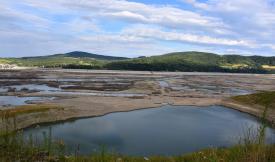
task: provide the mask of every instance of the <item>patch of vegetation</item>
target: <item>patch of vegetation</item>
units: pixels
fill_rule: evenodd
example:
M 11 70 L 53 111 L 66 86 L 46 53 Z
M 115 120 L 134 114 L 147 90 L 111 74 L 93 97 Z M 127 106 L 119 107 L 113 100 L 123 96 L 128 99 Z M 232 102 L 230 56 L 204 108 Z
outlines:
M 159 56 L 147 57 L 133 59 L 121 61 L 113 62 L 109 63 L 104 66 L 108 69 L 123 70 L 137 70 L 144 71 L 142 70 L 153 71 L 176 71 L 199 72 L 222 72 L 245 73 L 266 73 L 268 72 L 248 57 L 241 56 L 235 55 L 230 55 L 222 56 L 210 53 L 194 52 L 184 52 L 182 53 L 173 53 Z
M 61 109 L 61 107 L 55 105 L 43 104 L 40 104 L 36 105 L 27 105 L 17 106 L 16 108 L 10 109 L 0 110 L 0 117 L 2 118 L 6 118 L 15 117 L 22 114 L 26 114 L 39 112 L 43 112 L 48 111 L 52 109 Z
M 155 162 L 223 162 L 221 161 L 230 162 L 273 162 L 275 159 L 275 145 L 267 145 L 252 143 L 247 143 L 243 145 L 237 145 L 233 147 L 229 148 L 213 148 L 207 149 L 197 152 L 185 155 L 177 156 L 159 156 L 141 157 L 125 156 L 117 154 L 109 153 L 103 148 L 100 152 L 94 153 L 90 155 L 84 156 L 78 154 L 77 147 L 74 155 L 70 154 L 66 154 L 66 147 L 63 141 L 52 141 L 50 134 L 46 135 L 44 132 L 44 138 L 43 142 L 39 143 L 35 143 L 32 136 L 25 140 L 19 132 L 2 135 L 0 137 L 0 161 L 11 162 L 17 161 L 26 162 L 33 162 L 37 161 L 52 162 L 118 162 L 148 162 L 146 161 Z
M 267 65 L 263 65 L 261 66 L 265 69 L 271 70 L 275 70 L 275 66 Z
M 261 92 L 253 94 L 248 95 L 238 96 L 232 97 L 232 99 L 240 103 L 242 103 L 248 105 L 257 105 L 262 107 L 263 108 L 268 106 L 269 108 L 275 110 L 275 92 L 273 91 L 269 92 Z
M 0 64 L 11 64 L 12 60 L 11 62 L 11 59 L 4 58 L 0 58 Z
M 78 58 L 68 57 L 57 56 L 53 57 L 45 57 L 41 58 L 39 57 L 15 59 L 12 63 L 15 64 L 19 65 L 18 66 L 37 67 L 53 68 L 54 67 L 65 67 L 70 65 L 74 65 L 78 66 L 79 65 L 93 67 L 97 68 L 102 66 L 104 63 L 104 61 L 97 60 L 89 58 Z
M 142 157 L 133 157 L 121 156 L 109 154 L 96 154 L 89 157 L 70 157 L 67 161 L 71 162 L 75 161 L 96 162 L 102 161 L 111 162 L 119 161 L 124 162 L 148 162 L 146 161 L 155 162 L 218 162 L 222 161 L 229 162 L 266 162 L 271 161 L 275 159 L 274 153 L 275 149 L 275 146 L 265 146 L 262 148 L 260 148 L 256 145 L 249 145 L 247 146 L 237 146 L 227 149 L 208 149 L 198 152 L 186 155 L 166 157 L 162 156 Z

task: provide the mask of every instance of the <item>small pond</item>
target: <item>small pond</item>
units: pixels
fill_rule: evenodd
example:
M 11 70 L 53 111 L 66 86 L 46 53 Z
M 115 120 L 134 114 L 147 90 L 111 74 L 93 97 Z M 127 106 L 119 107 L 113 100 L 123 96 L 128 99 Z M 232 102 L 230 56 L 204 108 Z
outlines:
M 30 134 L 37 139 L 42 139 L 43 132 L 50 132 L 54 140 L 62 139 L 73 154 L 79 144 L 80 147 L 80 153 L 85 154 L 100 150 L 104 145 L 108 150 L 123 154 L 143 156 L 154 155 L 177 155 L 196 151 L 210 147 L 224 147 L 231 146 L 238 143 L 248 129 L 256 131 L 260 124 L 256 117 L 231 109 L 220 106 L 199 107 L 193 106 L 172 106 L 168 105 L 160 108 L 156 108 L 140 110 L 129 112 L 112 113 L 104 116 L 76 120 L 62 123 L 58 123 L 47 125 L 43 125 L 39 127 L 25 129 L 26 139 Z M 266 128 L 266 141 L 270 143 L 275 143 L 275 130 L 271 128 Z
M 8 87 L 15 88 L 17 92 L 18 91 L 19 91 L 25 88 L 29 90 L 45 91 L 46 92 L 56 91 L 60 91 L 60 88 L 49 87 L 49 86 L 42 84 L 43 85 L 35 84 L 27 84 L 23 85 L 18 85 L 10 86 Z
M 0 96 L 0 107 L 4 107 L 15 106 L 25 105 L 32 102 L 41 102 L 47 100 L 51 100 L 54 98 L 44 97 L 25 97 L 9 96 Z

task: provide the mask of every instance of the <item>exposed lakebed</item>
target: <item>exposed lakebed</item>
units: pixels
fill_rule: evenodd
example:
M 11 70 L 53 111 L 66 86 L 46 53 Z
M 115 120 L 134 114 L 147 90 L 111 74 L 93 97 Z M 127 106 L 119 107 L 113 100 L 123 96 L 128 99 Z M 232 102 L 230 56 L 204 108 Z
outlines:
M 4 96 L 8 97 L 9 96 L 5 95 L 6 93 L 11 92 L 35 93 L 42 96 L 44 95 L 48 96 L 50 95 L 55 96 L 62 95 L 67 96 L 65 95 L 74 96 L 97 96 L 118 97 L 141 97 L 146 96 L 146 94 L 138 93 L 132 93 L 126 92 L 128 93 L 113 91 L 97 91 L 89 90 L 90 87 L 84 87 L 81 89 L 74 89 L 75 85 L 71 84 L 66 85 L 60 85 L 57 87 L 51 87 L 45 84 L 21 84 L 23 85 L 18 85 L 6 86 L 0 87 L 0 95 L 2 92 L 2 96 Z M 12 105 L 16 105 L 18 104 L 14 104 Z
M 110 151 L 112 151 L 123 154 L 144 156 L 151 155 L 177 155 L 200 150 L 205 148 L 214 147 L 224 147 L 231 146 L 238 143 L 241 138 L 243 138 L 247 130 L 256 132 L 260 124 L 257 118 L 247 114 L 234 110 L 220 106 L 199 107 L 193 106 L 171 106 L 167 105 L 160 108 L 156 108 L 125 112 L 114 113 L 99 117 L 80 119 L 73 121 L 69 121 L 62 123 L 51 124 L 33 128 L 29 128 L 24 131 L 26 138 L 31 134 L 34 138 L 43 139 L 43 132 L 51 132 L 52 139 L 56 140 L 63 139 L 72 154 L 80 145 L 80 153 L 87 154 L 100 150 L 104 145 Z M 275 143 L 275 130 L 269 127 L 266 130 L 266 142 L 271 143 Z
M 146 95 L 144 94 L 131 93 L 113 92 L 104 92 L 84 91 L 78 90 L 80 91 L 72 90 L 73 91 L 67 90 L 63 90 L 63 88 L 70 87 L 74 85 L 62 85 L 58 87 L 51 87 L 45 84 L 23 84 L 21 85 L 1 86 L 0 89 L 0 110 L 2 106 L 3 107 L 8 107 L 26 105 L 32 103 L 46 102 L 55 98 L 55 96 L 63 95 L 64 96 L 96 96 L 118 97 L 142 97 Z M 39 96 L 53 96 L 51 97 L 35 97 L 37 96 L 31 97 L 25 97 L 21 96 L 21 97 L 14 95 L 7 95 L 8 92 L 21 93 L 25 94 L 30 93 L 35 93 Z

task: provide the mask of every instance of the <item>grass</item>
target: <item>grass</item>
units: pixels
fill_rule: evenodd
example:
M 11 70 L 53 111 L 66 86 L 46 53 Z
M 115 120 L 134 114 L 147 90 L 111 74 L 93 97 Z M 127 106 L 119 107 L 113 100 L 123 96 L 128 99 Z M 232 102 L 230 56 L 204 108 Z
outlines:
M 104 148 L 99 152 L 90 155 L 84 156 L 78 155 L 77 148 L 74 155 L 66 155 L 65 153 L 66 147 L 62 141 L 53 142 L 47 138 L 39 146 L 33 142 L 35 140 L 24 140 L 23 136 L 19 137 L 14 135 L 10 135 L 7 137 L 2 136 L 0 143 L 0 160 L 6 162 L 21 161 L 30 162 L 35 161 L 56 162 L 60 161 L 61 162 L 149 162 L 147 161 L 154 162 L 275 162 L 275 145 L 253 144 L 239 145 L 229 148 L 213 148 L 202 150 L 198 152 L 177 156 L 157 156 L 143 157 L 125 156 L 117 154 L 108 153 Z
M 0 64 L 10 64 L 12 62 L 8 59 L 0 58 Z
M 263 68 L 266 69 L 275 70 L 275 66 L 266 65 L 262 65 Z
M 5 118 L 14 117 L 22 114 L 26 114 L 39 112 L 43 112 L 48 111 L 52 109 L 60 109 L 61 107 L 55 105 L 43 104 L 39 104 L 37 105 L 29 105 L 17 106 L 16 108 L 12 109 L 0 110 L 0 117 Z
M 232 69 L 245 68 L 250 66 L 246 64 L 223 64 L 225 65 L 220 66 L 224 68 Z
M 275 110 L 275 92 L 273 91 L 269 92 L 261 92 L 253 94 L 247 95 L 238 96 L 232 97 L 233 100 L 243 104 L 254 106 L 256 105 L 262 108 L 269 107 L 269 109 Z

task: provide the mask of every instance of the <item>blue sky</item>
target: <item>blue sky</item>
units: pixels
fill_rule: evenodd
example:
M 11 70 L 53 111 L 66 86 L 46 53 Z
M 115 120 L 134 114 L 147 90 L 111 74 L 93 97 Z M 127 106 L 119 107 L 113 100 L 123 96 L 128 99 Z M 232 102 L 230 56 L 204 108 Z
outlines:
M 41 1 L 35 0 L 0 0 L 0 57 L 10 57 L 35 56 L 69 52 L 77 50 L 107 55 L 132 57 L 157 55 L 170 52 L 195 50 L 223 54 L 261 55 L 270 56 L 275 56 L 275 0 L 173 0 L 63 0 L 45 0 Z

